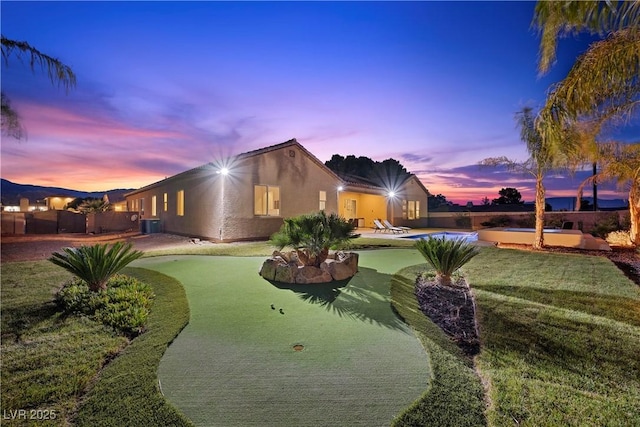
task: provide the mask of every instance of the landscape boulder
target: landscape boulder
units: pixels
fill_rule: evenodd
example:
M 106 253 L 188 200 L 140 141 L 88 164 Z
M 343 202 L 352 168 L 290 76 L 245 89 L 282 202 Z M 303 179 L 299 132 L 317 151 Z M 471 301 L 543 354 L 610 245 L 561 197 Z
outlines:
M 304 266 L 300 261 L 295 251 L 287 252 L 274 251 L 271 257 L 264 261 L 259 273 L 264 279 L 285 283 L 309 284 L 326 283 L 336 280 L 345 280 L 355 275 L 358 270 L 358 262 L 359 258 L 357 253 L 345 252 L 340 251 L 330 254 L 328 258 L 319 267 L 311 266 Z

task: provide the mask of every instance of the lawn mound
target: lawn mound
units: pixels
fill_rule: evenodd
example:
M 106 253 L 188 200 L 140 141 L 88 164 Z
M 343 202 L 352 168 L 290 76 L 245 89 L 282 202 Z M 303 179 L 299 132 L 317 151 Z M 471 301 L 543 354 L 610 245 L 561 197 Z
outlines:
M 454 286 L 443 286 L 428 278 L 423 275 L 419 275 L 416 284 L 416 295 L 421 311 L 433 322 L 448 335 L 452 338 L 466 355 L 471 356 L 478 354 L 480 350 L 480 344 L 475 315 L 475 303 L 469 287 L 464 278 L 459 278 L 455 281 Z

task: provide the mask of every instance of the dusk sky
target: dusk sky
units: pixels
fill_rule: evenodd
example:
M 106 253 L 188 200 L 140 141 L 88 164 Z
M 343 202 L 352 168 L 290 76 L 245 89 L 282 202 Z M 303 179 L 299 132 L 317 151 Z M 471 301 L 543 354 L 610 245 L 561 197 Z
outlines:
M 380 161 L 393 157 L 418 176 L 430 192 L 460 203 L 496 198 L 501 187 L 516 187 L 528 202 L 534 199 L 534 179 L 477 166 L 485 157 L 504 156 L 523 161 L 527 156 L 513 117 L 524 106 L 540 107 L 551 84 L 563 78 L 578 53 L 586 47 L 585 39 L 562 39 L 556 65 L 543 77 L 537 76 L 538 35 L 530 26 L 535 5 L 530 2 L 1 2 L 1 34 L 10 39 L 24 41 L 71 67 L 77 76 L 77 86 L 68 92 L 52 84 L 40 69 L 34 73 L 14 55 L 2 67 L 2 89 L 20 115 L 29 137 L 23 141 L 2 137 L 1 177 L 18 183 L 54 186 L 90 191 L 140 187 L 211 161 L 295 138 L 323 162 L 334 154 L 364 156 Z M 545 181 L 548 196 L 573 196 L 583 175 L 556 174 Z M 640 130 L 637 119 L 635 125 L 611 131 L 611 137 L 637 141 Z M 613 187 L 600 189 L 600 198 L 627 198 Z

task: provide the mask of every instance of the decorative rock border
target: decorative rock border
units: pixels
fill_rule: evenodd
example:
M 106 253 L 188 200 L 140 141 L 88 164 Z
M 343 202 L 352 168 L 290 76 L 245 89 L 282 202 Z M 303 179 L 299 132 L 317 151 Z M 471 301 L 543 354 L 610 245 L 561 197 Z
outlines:
M 275 250 L 271 257 L 264 261 L 259 273 L 264 279 L 285 283 L 309 284 L 326 283 L 333 281 L 348 279 L 356 274 L 358 270 L 358 263 L 359 257 L 357 253 L 338 251 L 329 255 L 327 259 L 321 263 L 319 267 L 311 266 L 306 266 L 301 263 L 295 251 L 283 253 Z

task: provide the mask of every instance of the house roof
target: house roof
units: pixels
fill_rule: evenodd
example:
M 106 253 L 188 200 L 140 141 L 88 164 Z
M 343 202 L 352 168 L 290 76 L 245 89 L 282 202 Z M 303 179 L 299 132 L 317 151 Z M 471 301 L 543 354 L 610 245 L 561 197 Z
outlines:
M 296 147 L 328 174 L 343 184 L 346 188 L 360 188 L 372 190 L 378 192 L 386 192 L 386 189 L 370 181 L 360 177 L 350 176 L 346 177 L 338 175 L 304 147 L 294 138 L 285 142 L 238 154 L 232 158 L 236 161 L 246 159 L 289 147 Z M 126 197 L 155 187 L 166 182 L 205 168 L 217 167 L 214 163 L 210 162 L 197 167 L 177 174 L 125 194 Z M 428 191 L 416 176 L 412 174 L 403 183 L 403 185 L 411 179 L 415 179 L 422 189 L 428 194 Z
M 344 181 L 314 155 L 304 147 L 294 138 L 285 142 L 254 150 L 242 153 L 230 158 L 234 161 L 242 160 L 257 156 L 274 151 L 294 146 L 306 155 L 323 170 L 337 180 Z M 129 196 L 155 187 L 167 182 L 202 169 L 219 167 L 211 162 L 199 166 L 177 174 L 135 190 L 124 195 Z

